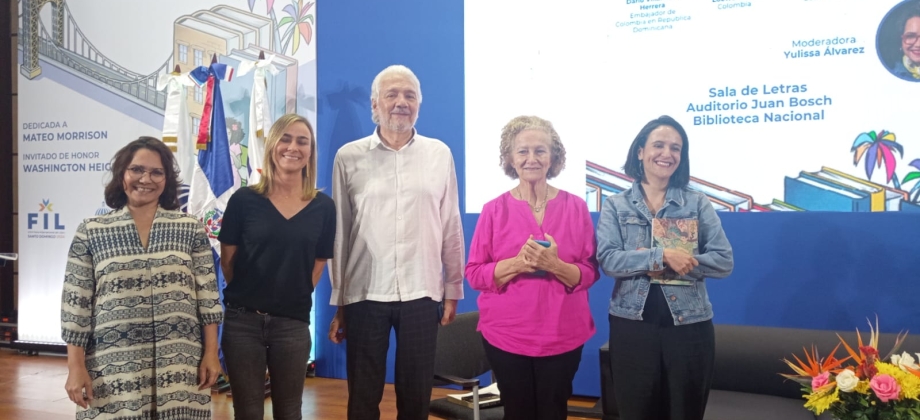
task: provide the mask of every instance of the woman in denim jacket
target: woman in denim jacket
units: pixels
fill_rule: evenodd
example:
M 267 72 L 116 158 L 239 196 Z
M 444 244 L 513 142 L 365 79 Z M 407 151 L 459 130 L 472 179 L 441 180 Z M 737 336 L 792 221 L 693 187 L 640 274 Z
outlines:
M 732 249 L 721 226 L 720 220 L 707 197 L 701 193 L 687 189 L 689 178 L 689 144 L 685 130 L 672 117 L 662 116 L 645 125 L 632 143 L 624 169 L 635 181 L 631 188 L 604 201 L 597 228 L 598 260 L 604 272 L 616 280 L 609 308 L 611 365 L 613 372 L 613 387 L 622 420 L 667 419 L 702 420 L 713 375 L 715 344 L 711 305 L 706 289 L 705 278 L 725 278 L 733 269 Z M 696 220 L 698 227 L 698 248 L 696 256 L 677 248 L 651 247 L 653 218 Z M 662 283 L 654 279 L 669 279 Z

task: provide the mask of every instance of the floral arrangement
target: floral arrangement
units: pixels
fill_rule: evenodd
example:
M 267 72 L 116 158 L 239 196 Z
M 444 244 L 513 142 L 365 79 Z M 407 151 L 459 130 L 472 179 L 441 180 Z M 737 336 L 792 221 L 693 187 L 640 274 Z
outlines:
M 804 361 L 793 354 L 795 361 L 783 360 L 796 374 L 780 374 L 801 384 L 806 402 L 803 406 L 818 415 L 828 410 L 837 420 L 895 420 L 920 419 L 920 366 L 915 358 L 906 352 L 896 354 L 907 334 L 899 334 L 892 349 L 885 358 L 878 357 L 878 320 L 875 326 L 870 322 L 870 340 L 864 344 L 857 328 L 858 346 L 855 350 L 840 337 L 840 344 L 823 360 L 813 346 L 811 352 L 805 351 Z M 839 360 L 835 356 L 842 344 L 849 356 Z M 915 353 L 919 360 L 920 353 Z

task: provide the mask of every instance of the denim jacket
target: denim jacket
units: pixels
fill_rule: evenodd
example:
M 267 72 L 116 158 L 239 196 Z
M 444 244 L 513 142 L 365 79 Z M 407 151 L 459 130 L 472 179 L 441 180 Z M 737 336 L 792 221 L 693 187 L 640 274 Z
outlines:
M 651 248 L 651 215 L 638 184 L 634 183 L 630 189 L 609 198 L 604 202 L 597 227 L 598 261 L 604 272 L 616 280 L 609 307 L 610 315 L 640 321 L 650 286 L 649 272 L 664 269 L 662 248 Z M 705 278 L 725 278 L 733 271 L 733 254 L 731 246 L 721 226 L 721 222 L 710 201 L 704 194 L 683 188 L 668 188 L 664 204 L 656 216 L 660 218 L 689 218 L 698 219 L 699 254 L 694 256 L 700 264 L 680 279 L 695 280 L 692 286 L 661 285 L 676 326 L 709 320 L 714 316 L 707 292 Z

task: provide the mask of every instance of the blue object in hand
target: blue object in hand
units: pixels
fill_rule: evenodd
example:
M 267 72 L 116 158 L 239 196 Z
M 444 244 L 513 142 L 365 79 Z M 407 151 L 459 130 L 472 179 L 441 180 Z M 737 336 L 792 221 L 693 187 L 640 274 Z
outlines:
M 534 240 L 534 241 L 542 246 L 547 248 L 551 246 L 550 242 L 549 241 L 541 240 Z M 538 276 L 546 276 L 546 271 L 542 270 L 538 270 L 533 273 L 533 275 Z

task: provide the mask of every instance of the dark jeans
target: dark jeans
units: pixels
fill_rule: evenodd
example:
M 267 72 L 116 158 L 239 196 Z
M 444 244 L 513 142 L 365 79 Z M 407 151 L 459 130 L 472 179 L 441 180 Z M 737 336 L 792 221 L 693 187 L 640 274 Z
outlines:
M 379 406 L 384 390 L 387 354 L 391 327 L 396 331 L 396 343 L 395 387 L 399 420 L 427 420 L 433 383 L 435 353 L 439 321 L 438 311 L 439 303 L 427 298 L 404 302 L 386 302 L 364 301 L 343 306 L 347 337 L 346 341 L 348 388 L 348 420 L 380 420 Z
M 483 338 L 482 342 L 490 365 L 496 377 L 504 410 L 504 420 L 565 420 L 567 416 L 568 401 L 573 391 L 572 383 L 580 363 L 583 345 L 571 351 L 557 355 L 541 357 L 533 357 L 510 353 L 493 346 Z
M 654 284 L 649 291 L 641 322 L 609 315 L 610 329 L 610 340 L 609 344 L 614 392 L 621 420 L 703 420 L 713 375 L 715 352 L 714 328 L 711 320 L 687 325 L 676 326 L 661 287 Z
M 270 376 L 273 418 L 277 420 L 300 420 L 304 383 L 311 346 L 309 323 L 294 319 L 238 310 L 228 307 L 226 310 L 221 344 L 224 355 L 231 387 L 233 404 L 236 420 L 263 420 L 264 410 L 265 371 L 267 365 Z

